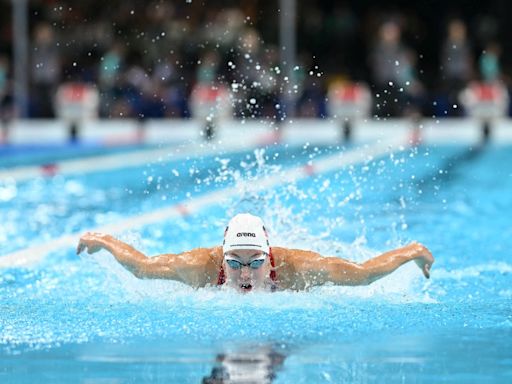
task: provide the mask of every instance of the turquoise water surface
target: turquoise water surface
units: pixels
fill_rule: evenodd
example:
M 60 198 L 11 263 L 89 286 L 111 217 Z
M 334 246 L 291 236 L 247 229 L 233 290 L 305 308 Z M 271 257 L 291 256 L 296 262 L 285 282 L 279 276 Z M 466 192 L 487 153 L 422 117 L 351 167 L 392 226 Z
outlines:
M 436 259 L 430 280 L 424 279 L 415 264 L 406 265 L 387 277 L 367 287 L 317 287 L 305 292 L 252 293 L 245 295 L 214 287 L 196 290 L 176 282 L 137 280 L 115 262 L 107 252 L 77 256 L 70 246 L 49 254 L 34 266 L 0 269 L 0 381 L 12 383 L 47 382 L 175 382 L 179 383 L 266 382 L 284 383 L 395 382 L 417 383 L 448 382 L 512 382 L 512 266 L 510 250 L 512 246 L 512 147 L 506 146 L 431 145 L 397 151 L 365 162 L 260 190 L 252 187 L 270 175 L 286 175 L 291 168 L 337 153 L 352 151 L 354 147 L 281 145 L 262 149 L 175 160 L 151 161 L 141 166 L 117 170 L 66 175 L 22 181 L 1 180 L 0 197 L 2 255 L 94 227 L 118 221 L 244 183 L 238 195 L 206 206 L 201 211 L 125 231 L 118 236 L 150 255 L 220 244 L 226 221 L 237 212 L 248 211 L 264 217 L 272 244 L 316 250 L 321 253 L 360 261 L 417 239 L 431 249 Z

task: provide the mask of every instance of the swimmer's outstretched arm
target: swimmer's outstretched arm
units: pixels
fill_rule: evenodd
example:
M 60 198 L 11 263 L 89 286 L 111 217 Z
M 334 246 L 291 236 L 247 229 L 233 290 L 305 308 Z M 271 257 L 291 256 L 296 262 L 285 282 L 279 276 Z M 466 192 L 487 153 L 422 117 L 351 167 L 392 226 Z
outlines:
M 210 270 L 215 271 L 216 269 L 212 261 L 212 256 L 216 251 L 216 249 L 200 248 L 179 254 L 165 254 L 152 257 L 148 257 L 139 251 L 127 244 L 107 234 L 87 232 L 80 239 L 77 248 L 77 255 L 86 249 L 89 254 L 97 252 L 104 249 L 111 253 L 119 263 L 137 277 L 142 279 L 144 278 L 169 279 L 179 281 L 194 287 L 200 287 L 213 283 L 216 277 L 215 272 L 210 272 Z
M 290 260 L 294 264 L 294 268 L 297 275 L 301 277 L 305 286 L 319 285 L 331 282 L 338 285 L 367 285 L 391 273 L 404 264 L 413 260 L 419 267 L 426 278 L 430 278 L 430 268 L 434 262 L 434 258 L 428 249 L 420 243 L 412 243 L 401 248 L 390 251 L 369 260 L 361 264 L 352 262 L 336 257 L 324 257 L 314 252 L 290 250 L 291 255 Z

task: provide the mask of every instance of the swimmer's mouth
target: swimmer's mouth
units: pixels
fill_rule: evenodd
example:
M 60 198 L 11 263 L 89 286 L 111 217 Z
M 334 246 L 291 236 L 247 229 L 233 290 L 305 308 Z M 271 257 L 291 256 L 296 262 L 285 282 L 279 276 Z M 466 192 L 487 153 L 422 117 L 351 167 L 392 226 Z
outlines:
M 244 292 L 248 292 L 252 290 L 252 285 L 250 284 L 241 284 L 240 287 Z

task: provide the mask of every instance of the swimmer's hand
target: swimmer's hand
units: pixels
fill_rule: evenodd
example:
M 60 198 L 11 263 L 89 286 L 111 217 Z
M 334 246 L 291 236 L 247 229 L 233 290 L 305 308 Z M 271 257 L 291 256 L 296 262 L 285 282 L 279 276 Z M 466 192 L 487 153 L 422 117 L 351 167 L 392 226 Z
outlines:
M 86 249 L 88 254 L 92 254 L 97 252 L 104 248 L 104 240 L 107 235 L 100 233 L 88 232 L 81 236 L 76 251 L 77 255 Z
M 422 271 L 426 278 L 430 278 L 430 271 L 431 267 L 435 260 L 430 251 L 423 245 L 419 243 L 415 242 L 407 245 L 408 250 L 410 253 L 411 257 Z

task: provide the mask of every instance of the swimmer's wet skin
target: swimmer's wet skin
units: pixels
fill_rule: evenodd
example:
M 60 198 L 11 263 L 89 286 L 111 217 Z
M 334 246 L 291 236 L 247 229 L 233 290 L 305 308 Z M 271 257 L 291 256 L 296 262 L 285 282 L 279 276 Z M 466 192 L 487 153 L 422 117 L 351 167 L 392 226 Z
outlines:
M 147 256 L 125 243 L 107 234 L 95 233 L 86 233 L 80 238 L 77 249 L 77 255 L 85 250 L 91 254 L 103 249 L 111 253 L 120 264 L 139 278 L 168 279 L 179 281 L 194 287 L 202 287 L 216 285 L 223 285 L 245 293 L 255 290 L 264 290 L 271 291 L 285 289 L 300 290 L 328 283 L 353 286 L 369 284 L 391 273 L 407 262 L 414 261 L 422 271 L 426 278 L 430 278 L 430 271 L 434 258 L 428 249 L 420 243 L 414 243 L 385 253 L 360 264 L 336 257 L 326 257 L 311 251 L 278 247 L 270 247 L 268 236 L 263 223 L 259 217 L 244 213 L 237 215 L 231 219 L 225 231 L 223 245 L 211 248 L 199 248 L 178 254 L 164 254 L 152 257 Z

